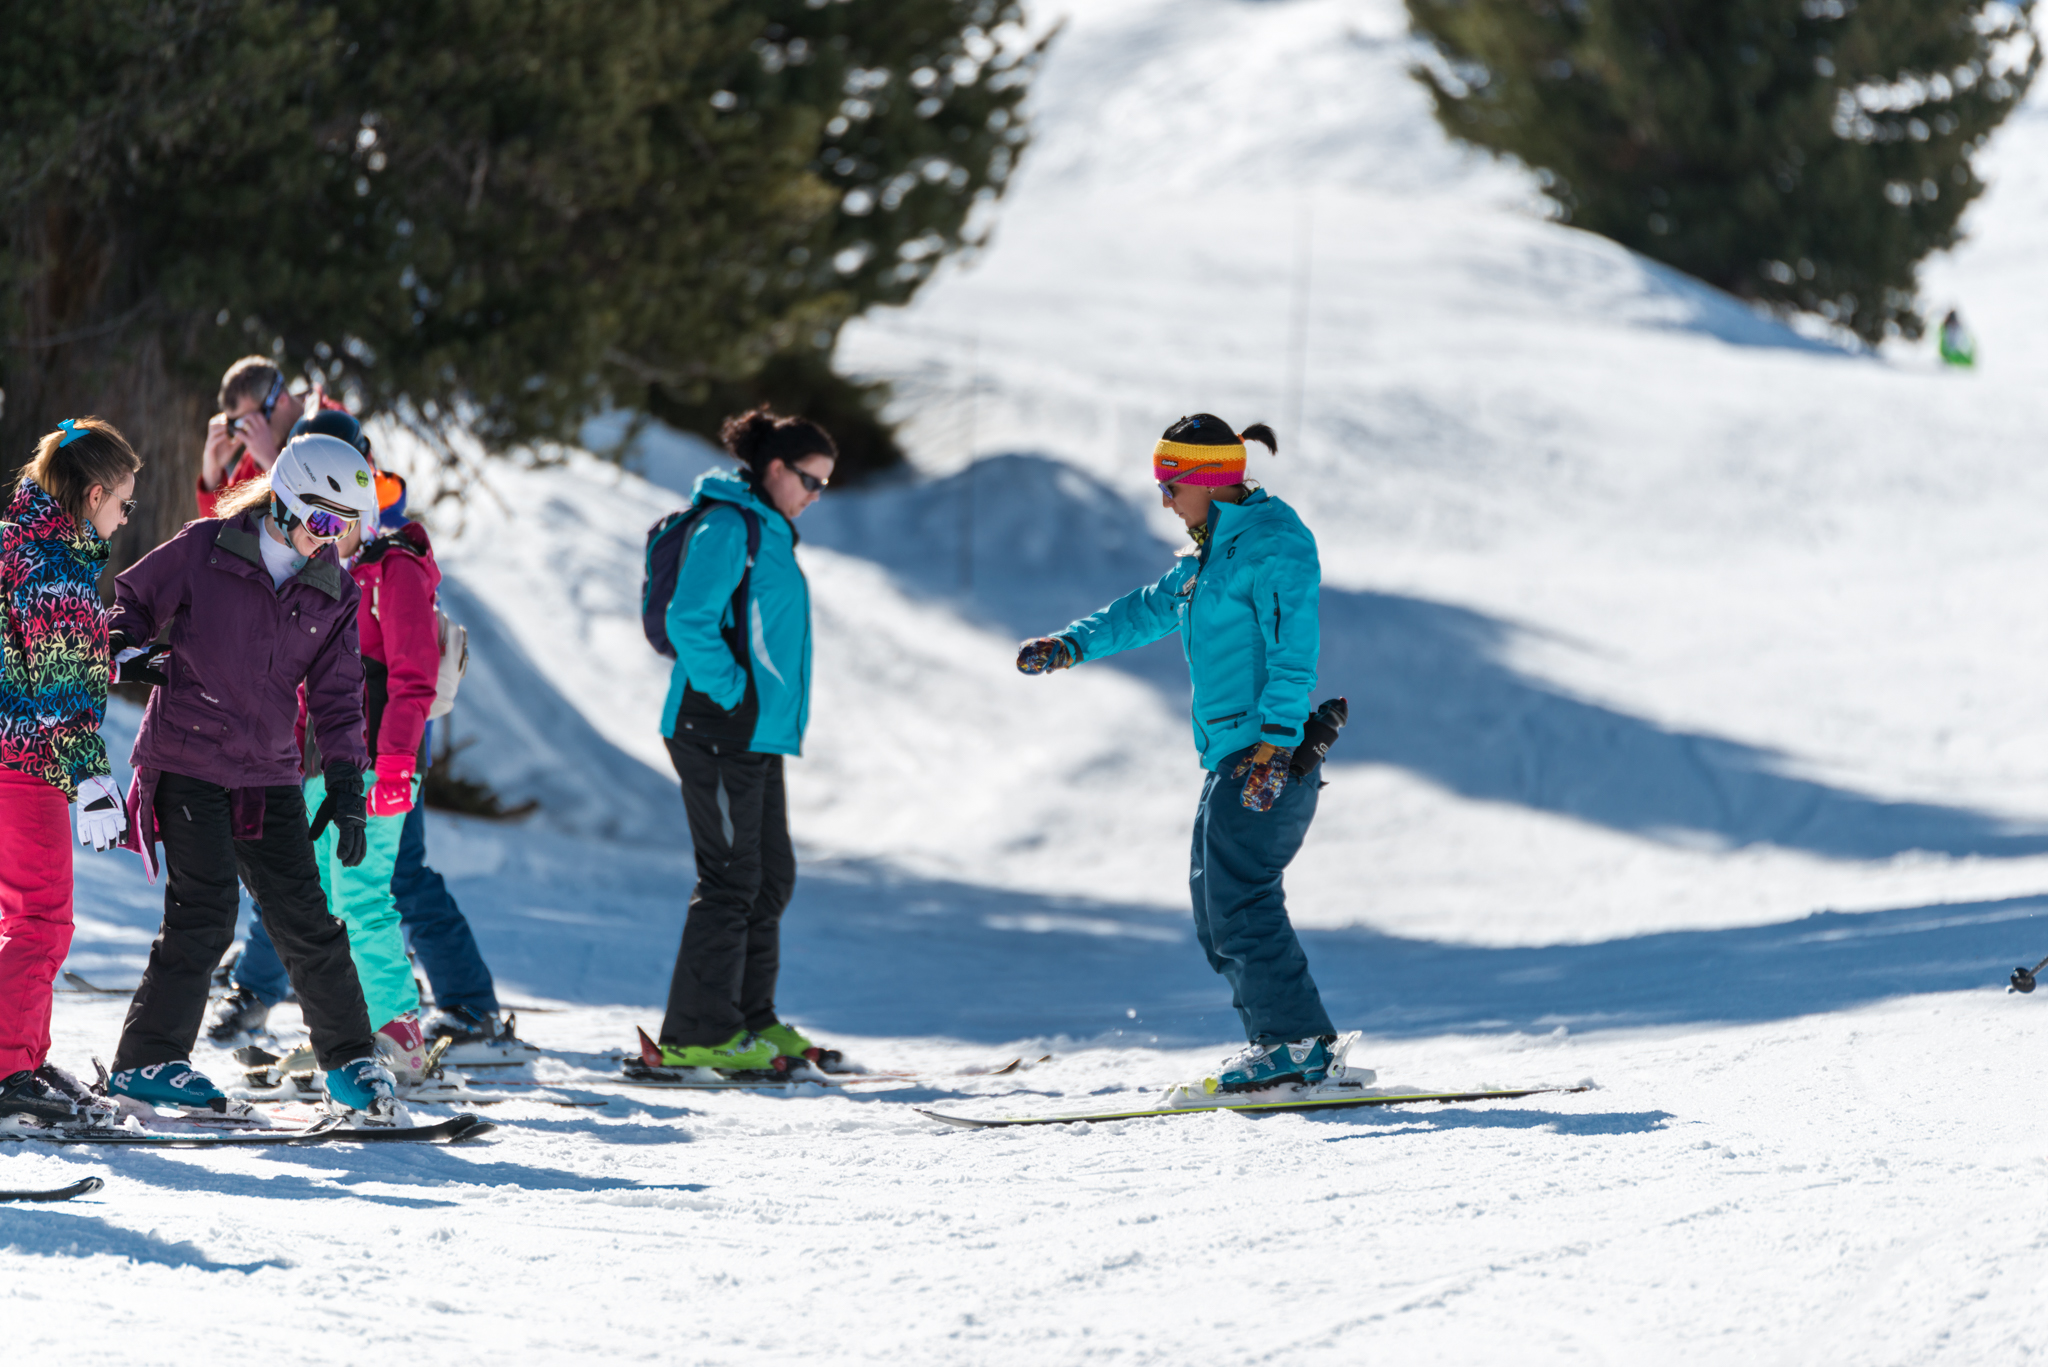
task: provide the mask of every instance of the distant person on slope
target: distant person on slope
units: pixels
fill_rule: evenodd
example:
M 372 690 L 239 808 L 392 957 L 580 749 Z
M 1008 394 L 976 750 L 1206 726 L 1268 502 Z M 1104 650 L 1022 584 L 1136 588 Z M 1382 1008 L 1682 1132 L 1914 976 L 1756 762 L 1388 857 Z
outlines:
M 118 845 L 127 822 L 100 733 L 112 670 L 105 616 L 97 588 L 113 532 L 125 522 L 141 463 L 127 441 L 108 423 L 88 418 L 66 421 L 41 440 L 0 520 L 0 1117 L 18 1115 L 52 1121 L 74 1120 L 90 1094 L 75 1079 L 48 1063 L 54 980 L 71 944 L 73 925 L 73 865 L 68 808 L 76 801 L 78 842 L 103 851 Z
M 1319 565 L 1315 540 L 1291 508 L 1245 479 L 1247 439 L 1278 451 L 1272 430 L 1259 423 L 1240 436 L 1214 415 L 1201 414 L 1173 423 L 1155 447 L 1152 463 L 1163 501 L 1186 525 L 1195 545 L 1162 577 L 1050 636 L 1023 643 L 1016 665 L 1023 674 L 1042 674 L 1142 646 L 1179 631 L 1192 677 L 1194 737 L 1207 775 L 1195 818 L 1190 887 L 1197 937 L 1213 969 L 1228 980 L 1251 1047 L 1228 1060 L 1211 1082 L 1217 1091 L 1240 1091 L 1294 1080 L 1313 1085 L 1328 1074 L 1335 1034 L 1286 911 L 1281 875 L 1302 844 L 1317 807 L 1322 744 L 1304 745 L 1319 652 Z
M 117 654 L 168 629 L 168 662 L 147 706 L 131 759 L 137 771 L 136 842 L 149 865 L 161 839 L 166 867 L 165 915 L 115 1053 L 111 1089 L 153 1104 L 218 1108 L 221 1093 L 188 1059 L 203 1019 L 210 976 L 233 938 L 240 878 L 258 899 L 284 958 L 334 1104 L 378 1116 L 395 1110 L 394 1079 L 377 1060 L 370 1021 L 344 926 L 329 913 L 308 828 L 296 721 L 301 687 L 324 761 L 325 801 L 316 824 L 340 827 L 341 863 L 353 867 L 365 856 L 363 672 L 356 631 L 357 589 L 331 549 L 352 525 L 376 515 L 371 469 L 355 449 L 333 437 L 308 435 L 289 443 L 267 475 L 246 483 L 222 504 L 223 518 L 197 520 L 118 577 L 111 643 Z
M 779 965 L 779 921 L 794 889 L 796 870 L 786 811 L 783 757 L 801 753 L 811 671 L 811 622 L 807 583 L 796 560 L 794 521 L 823 493 L 836 463 L 836 446 L 820 427 L 761 408 L 726 421 L 721 438 L 741 469 L 706 473 L 697 482 L 679 570 L 665 616 L 666 635 L 676 659 L 660 725 L 681 784 L 697 871 L 659 1040 L 665 1065 L 742 1071 L 770 1068 L 778 1056 L 816 1057 L 812 1043 L 777 1017 L 774 998 Z
M 1975 358 L 1975 339 L 1962 322 L 1956 310 L 1951 309 L 1946 315 L 1939 329 L 1939 352 L 1944 362 L 1952 366 L 1973 367 Z
M 304 411 L 302 401 L 287 389 L 283 370 L 267 356 L 249 355 L 234 362 L 224 374 L 218 396 L 220 411 L 210 420 L 201 459 L 202 467 L 195 491 L 201 518 L 216 517 L 218 502 L 227 489 L 268 472 Z
M 503 1035 L 493 980 L 466 920 L 437 872 L 424 864 L 424 821 L 418 798 L 440 663 L 434 595 L 441 577 L 425 527 L 404 517 L 404 480 L 380 470 L 374 473 L 380 511 L 377 537 L 365 545 L 360 524 L 341 539 L 336 549 L 360 590 L 357 624 L 366 682 L 367 739 L 375 757 L 376 787 L 370 798 L 366 860 L 355 868 L 338 865 L 333 838 L 322 836 L 321 870 L 333 908 L 349 927 L 351 946 L 379 1038 L 379 1050 L 403 1082 L 415 1079 L 429 1041 L 446 1035 L 454 1044 L 491 1043 Z M 220 1003 L 208 1038 L 229 1046 L 263 1028 L 271 1008 L 290 994 L 287 976 L 257 908 L 245 949 L 230 975 L 235 991 Z M 369 444 L 354 416 L 327 408 L 295 425 L 293 435 L 334 435 L 369 456 Z M 440 1016 L 423 1036 L 418 1018 L 419 998 L 400 932 L 409 936 L 435 994 Z

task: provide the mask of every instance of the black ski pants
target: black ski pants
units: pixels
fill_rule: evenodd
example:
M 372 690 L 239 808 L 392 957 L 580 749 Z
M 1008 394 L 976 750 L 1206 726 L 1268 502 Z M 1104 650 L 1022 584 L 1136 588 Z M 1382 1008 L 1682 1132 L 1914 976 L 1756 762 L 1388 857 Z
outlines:
M 238 876 L 264 910 L 262 915 L 298 998 L 319 1066 L 327 1070 L 375 1054 L 371 1026 L 344 924 L 331 914 L 319 879 L 302 790 L 296 785 L 267 787 L 261 839 L 234 839 L 230 790 L 202 780 L 164 772 L 157 783 L 155 809 L 166 869 L 165 914 L 144 975 L 131 1003 L 113 1065 L 114 1071 L 189 1058 L 204 1018 L 211 975 L 231 943 L 239 909 Z
M 721 1044 L 743 1029 L 757 1031 L 777 1023 L 774 996 L 779 967 L 779 923 L 794 890 L 796 866 L 788 828 L 782 755 L 739 752 L 694 741 L 669 739 L 666 743 L 679 778 L 695 856 L 697 881 L 691 895 L 660 1036 L 663 1044 L 701 1046 Z

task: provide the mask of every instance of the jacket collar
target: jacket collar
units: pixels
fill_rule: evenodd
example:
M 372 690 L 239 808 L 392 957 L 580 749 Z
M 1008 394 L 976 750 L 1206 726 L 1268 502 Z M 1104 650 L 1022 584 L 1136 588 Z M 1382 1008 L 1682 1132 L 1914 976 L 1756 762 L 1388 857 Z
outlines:
M 1242 500 L 1234 504 L 1220 501 L 1212 501 L 1208 508 L 1207 535 L 1202 543 L 1201 556 L 1205 564 L 1210 549 L 1223 539 L 1238 533 L 1247 525 L 1260 519 L 1268 511 L 1265 505 L 1270 502 L 1269 496 L 1263 488 L 1250 489 Z
M 31 478 L 23 476 L 4 514 L 4 521 L 18 529 L 18 535 L 29 540 L 60 541 L 68 545 L 79 558 L 88 564 L 103 564 L 108 558 L 110 544 L 89 524 L 80 526 L 52 496 Z
M 771 526 L 778 525 L 787 530 L 794 545 L 799 539 L 794 523 L 761 497 L 734 471 L 717 469 L 700 476 L 693 487 L 692 504 L 713 499 L 746 508 L 761 516 Z
M 223 524 L 216 538 L 217 547 L 246 561 L 267 575 L 258 538 L 263 534 L 254 512 L 250 510 Z M 326 545 L 293 575 L 295 581 L 304 583 L 337 601 L 342 597 L 345 579 L 331 545 Z

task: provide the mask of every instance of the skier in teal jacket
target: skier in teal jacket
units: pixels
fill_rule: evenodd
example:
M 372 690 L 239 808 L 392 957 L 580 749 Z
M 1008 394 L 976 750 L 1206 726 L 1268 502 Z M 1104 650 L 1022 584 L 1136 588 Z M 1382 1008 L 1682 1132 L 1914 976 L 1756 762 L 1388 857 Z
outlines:
M 821 1059 L 822 1051 L 776 1015 L 780 917 L 794 890 L 796 866 L 787 822 L 783 757 L 799 755 L 807 719 L 811 663 L 810 603 L 807 582 L 797 562 L 795 521 L 828 485 L 838 453 L 828 434 L 811 422 L 758 410 L 728 420 L 721 436 L 740 469 L 706 474 L 697 483 L 674 590 L 662 619 L 676 657 L 660 727 L 680 781 L 697 870 L 660 1036 L 661 1062 L 669 1066 L 755 1072 L 775 1067 L 778 1057 Z
M 1245 440 L 1255 440 L 1278 452 L 1271 429 L 1257 423 L 1240 436 L 1214 415 L 1200 414 L 1175 422 L 1156 445 L 1153 460 L 1163 502 L 1185 521 L 1194 544 L 1158 582 L 1126 595 L 1056 634 L 1024 643 L 1018 658 L 1019 671 L 1034 674 L 1071 667 L 1179 633 L 1192 680 L 1194 740 L 1207 771 L 1195 825 L 1190 879 L 1197 935 L 1213 969 L 1228 980 L 1250 1044 L 1209 1080 L 1213 1090 L 1234 1091 L 1292 1081 L 1314 1084 L 1328 1075 L 1335 1034 L 1286 911 L 1281 878 L 1312 822 L 1320 780 L 1314 765 L 1298 775 L 1290 770 L 1311 714 L 1319 650 L 1318 601 L 1320 573 L 1315 540 L 1290 507 L 1245 479 Z

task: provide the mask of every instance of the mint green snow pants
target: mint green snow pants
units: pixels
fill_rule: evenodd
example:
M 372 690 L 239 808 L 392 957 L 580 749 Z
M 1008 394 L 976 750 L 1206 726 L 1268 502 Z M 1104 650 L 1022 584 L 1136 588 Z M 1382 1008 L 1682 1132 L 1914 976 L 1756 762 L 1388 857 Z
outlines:
M 373 1029 L 378 1029 L 403 1014 L 420 1010 L 418 988 L 405 947 L 392 882 L 405 816 L 371 816 L 366 823 L 367 854 L 356 868 L 343 867 L 338 856 L 339 830 L 332 823 L 315 844 L 316 863 L 331 911 L 344 923 Z M 324 777 L 315 775 L 306 782 L 306 803 L 309 814 L 317 811 L 325 796 Z M 375 782 L 370 772 L 364 773 L 365 785 Z M 414 798 L 419 799 L 419 779 L 415 777 Z

